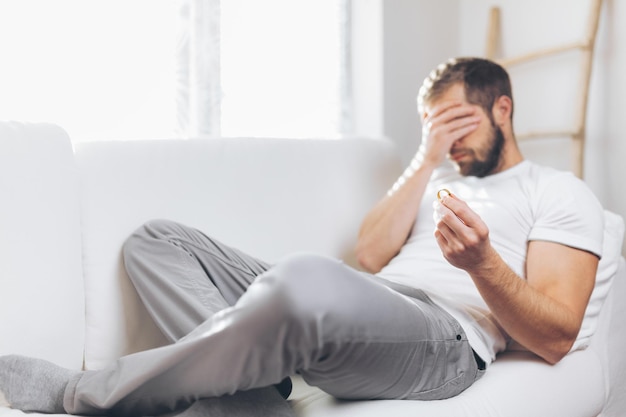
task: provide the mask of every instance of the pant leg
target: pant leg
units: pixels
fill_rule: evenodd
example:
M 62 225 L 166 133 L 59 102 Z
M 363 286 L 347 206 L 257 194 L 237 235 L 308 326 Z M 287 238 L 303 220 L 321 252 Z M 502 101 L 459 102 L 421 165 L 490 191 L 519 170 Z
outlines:
M 168 339 L 173 342 L 180 339 L 217 312 L 235 303 L 259 275 L 268 269 L 269 264 L 254 258 L 207 236 L 198 230 L 167 220 L 153 220 L 141 226 L 126 240 L 123 251 L 126 270 L 142 301 L 157 325 Z
M 162 333 L 172 342 L 176 342 L 218 311 L 234 304 L 259 274 L 268 269 L 269 264 L 228 246 L 196 229 L 168 220 L 152 220 L 139 227 L 126 241 L 123 249 L 126 271 L 144 304 Z M 193 412 L 208 415 L 224 413 L 240 416 L 247 415 L 245 410 L 252 407 L 273 408 L 273 415 L 284 415 L 289 408 L 285 400 L 291 391 L 291 380 L 287 378 L 278 385 L 254 390 L 254 394 L 238 392 L 231 396 L 201 400 L 193 404 Z M 185 410 L 182 415 L 188 415 L 191 410 Z M 242 408 L 235 414 L 236 407 Z
M 72 380 L 66 389 L 64 406 L 71 414 L 97 414 L 108 410 L 129 415 L 147 414 L 175 409 L 199 398 L 212 397 L 274 384 L 299 370 L 306 380 L 338 397 L 355 399 L 391 398 L 432 399 L 453 396 L 465 389 L 477 378 L 477 368 L 472 351 L 458 323 L 426 298 L 420 300 L 404 296 L 369 277 L 331 259 L 308 255 L 297 255 L 280 262 L 257 279 L 235 305 L 215 314 L 176 344 L 127 356 L 101 371 L 82 373 Z
M 384 295 L 380 289 L 360 292 L 362 297 L 354 297 L 347 304 L 349 310 L 352 302 L 360 303 L 360 313 L 354 317 L 359 321 L 356 325 L 362 335 L 352 339 L 347 346 L 342 347 L 343 353 L 336 356 L 335 360 L 323 362 L 313 368 L 302 371 L 303 378 L 311 385 L 316 386 L 338 398 L 354 400 L 379 399 L 440 400 L 456 396 L 470 386 L 484 374 L 484 367 L 479 369 L 478 360 L 460 324 L 448 313 L 432 301 L 422 290 L 406 287 L 399 292 L 396 284 L 376 276 L 365 274 L 374 283 L 382 286 L 389 292 Z M 367 301 L 368 292 L 372 301 Z

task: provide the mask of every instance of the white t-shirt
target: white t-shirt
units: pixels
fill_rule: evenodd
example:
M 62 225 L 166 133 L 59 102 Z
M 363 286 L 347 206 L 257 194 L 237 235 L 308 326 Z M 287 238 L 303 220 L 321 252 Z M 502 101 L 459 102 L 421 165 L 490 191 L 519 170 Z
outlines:
M 434 236 L 435 224 L 433 206 L 438 189 L 446 188 L 468 204 L 488 226 L 491 244 L 514 272 L 525 280 L 525 262 L 528 242 L 534 240 L 550 241 L 585 250 L 601 256 L 603 237 L 603 209 L 589 188 L 572 174 L 541 166 L 529 161 L 523 161 L 508 170 L 482 178 L 462 176 L 456 172 L 432 180 L 426 189 L 417 220 L 407 241 L 399 253 L 378 275 L 388 280 L 423 290 L 439 305 L 460 322 L 475 352 L 488 363 L 495 359 L 495 355 L 506 348 L 509 337 L 497 323 L 467 272 L 450 265 L 444 258 Z

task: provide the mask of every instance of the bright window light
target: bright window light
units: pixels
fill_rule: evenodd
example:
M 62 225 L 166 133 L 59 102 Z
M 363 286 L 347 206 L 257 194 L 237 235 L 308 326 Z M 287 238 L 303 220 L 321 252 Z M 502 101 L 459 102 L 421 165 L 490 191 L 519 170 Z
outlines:
M 227 0 L 221 2 L 220 30 L 222 103 L 221 108 L 221 132 L 223 136 L 312 137 L 334 137 L 340 133 L 341 101 L 341 0 Z
M 175 76 L 176 20 L 178 9 L 177 2 L 169 0 L 2 0 L 0 7 L 0 119 L 55 123 L 63 127 L 74 141 L 105 139 L 136 139 L 173 137 L 176 127 Z
M 179 64 L 177 57 L 180 39 L 179 18 L 183 1 L 159 0 L 1 0 L 0 8 L 0 120 L 55 123 L 63 127 L 74 141 L 187 137 L 179 122 L 181 107 L 177 108 Z M 342 58 L 345 48 L 342 37 L 342 6 L 346 0 L 221 0 L 219 8 L 220 45 L 219 68 L 220 92 L 216 100 L 220 122 L 219 134 L 223 136 L 312 137 L 338 137 L 342 132 L 342 107 L 345 103 Z

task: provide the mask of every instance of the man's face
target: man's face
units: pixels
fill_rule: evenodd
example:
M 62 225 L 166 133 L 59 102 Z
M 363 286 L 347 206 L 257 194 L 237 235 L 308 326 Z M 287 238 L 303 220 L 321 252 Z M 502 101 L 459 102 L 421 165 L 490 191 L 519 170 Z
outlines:
M 470 176 L 483 177 L 492 174 L 497 169 L 501 159 L 502 150 L 504 143 L 504 136 L 501 129 L 490 120 L 489 120 L 491 127 L 487 137 L 482 142 L 473 147 L 463 146 L 464 139 L 455 142 L 450 152 L 449 157 L 457 166 L 460 173 L 465 176 Z
M 426 104 L 426 111 L 442 103 L 449 102 L 457 102 L 463 105 L 475 107 L 475 114 L 481 119 L 475 130 L 455 141 L 452 145 L 447 157 L 456 165 L 460 173 L 465 176 L 472 176 L 483 177 L 496 172 L 500 164 L 505 140 L 502 130 L 495 124 L 492 114 L 487 114 L 482 107 L 468 103 L 465 94 L 463 84 L 454 84 L 445 93 L 430 105 Z

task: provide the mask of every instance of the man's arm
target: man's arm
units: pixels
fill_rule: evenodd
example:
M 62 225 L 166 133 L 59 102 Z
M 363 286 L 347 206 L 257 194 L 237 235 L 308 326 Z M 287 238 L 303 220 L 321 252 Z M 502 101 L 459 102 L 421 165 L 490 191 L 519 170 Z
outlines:
M 499 323 L 510 336 L 528 349 L 552 364 L 556 363 L 568 353 L 578 334 L 595 281 L 598 259 L 594 254 L 556 243 L 541 241 L 533 241 L 528 244 L 525 281 L 513 272 L 491 246 L 486 225 L 465 203 L 453 197 L 445 197 L 442 204 L 447 208 L 436 230 L 435 235 L 445 257 L 451 264 L 467 271 Z
M 442 163 L 454 142 L 476 129 L 480 118 L 476 117 L 476 107 L 455 102 L 445 102 L 432 109 L 432 115 L 425 114 L 423 122 L 426 128 L 423 137 L 426 142 L 426 151 L 422 162 L 418 164 L 416 158 L 388 194 L 366 216 L 361 226 L 355 251 L 358 260 L 362 267 L 373 273 L 380 271 L 399 251 L 408 237 L 418 213 L 424 191 L 433 171 Z
M 431 164 L 426 163 L 421 165 L 409 175 L 405 174 L 397 184 L 403 183 L 398 189 L 390 191 L 366 216 L 360 228 L 356 249 L 357 260 L 363 268 L 372 273 L 379 272 L 399 251 L 407 239 L 417 215 L 425 188 L 435 167 Z

